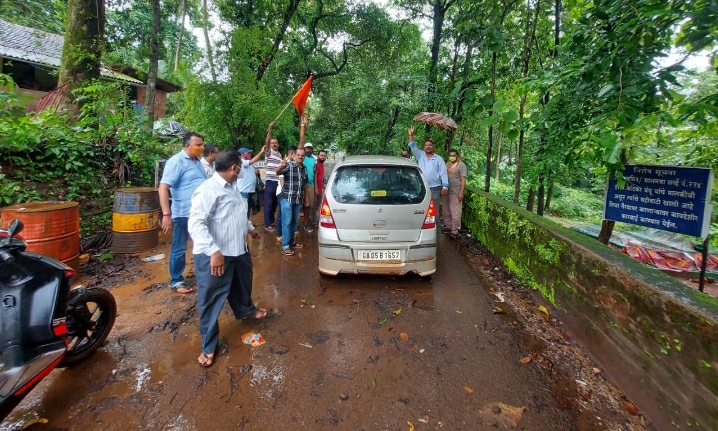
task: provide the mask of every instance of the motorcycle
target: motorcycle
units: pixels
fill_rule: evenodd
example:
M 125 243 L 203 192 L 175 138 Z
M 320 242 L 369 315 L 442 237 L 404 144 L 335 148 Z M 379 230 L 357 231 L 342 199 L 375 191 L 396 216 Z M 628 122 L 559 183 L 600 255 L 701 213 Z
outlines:
M 0 423 L 35 386 L 55 368 L 75 365 L 95 352 L 103 343 L 111 331 L 116 315 L 116 302 L 111 293 L 101 288 L 70 288 L 70 279 L 75 275 L 75 271 L 57 260 L 38 254 L 25 251 L 27 245 L 19 234 L 23 228 L 21 221 L 15 218 L 6 230 L 0 230 Z

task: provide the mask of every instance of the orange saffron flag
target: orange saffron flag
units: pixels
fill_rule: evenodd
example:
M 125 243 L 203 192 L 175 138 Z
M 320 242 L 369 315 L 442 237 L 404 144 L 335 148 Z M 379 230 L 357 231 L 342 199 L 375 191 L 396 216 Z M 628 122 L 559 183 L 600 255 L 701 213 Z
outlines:
M 313 78 L 314 77 L 310 75 L 309 77 L 293 97 L 292 101 L 296 109 L 301 117 L 305 116 L 304 115 L 304 111 L 311 88 Z

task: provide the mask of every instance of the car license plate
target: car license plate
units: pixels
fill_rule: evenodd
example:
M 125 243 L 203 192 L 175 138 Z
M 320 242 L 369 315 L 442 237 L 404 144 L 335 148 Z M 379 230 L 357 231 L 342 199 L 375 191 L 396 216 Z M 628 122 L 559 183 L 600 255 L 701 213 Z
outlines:
M 358 260 L 369 261 L 395 261 L 400 260 L 400 250 L 358 250 Z

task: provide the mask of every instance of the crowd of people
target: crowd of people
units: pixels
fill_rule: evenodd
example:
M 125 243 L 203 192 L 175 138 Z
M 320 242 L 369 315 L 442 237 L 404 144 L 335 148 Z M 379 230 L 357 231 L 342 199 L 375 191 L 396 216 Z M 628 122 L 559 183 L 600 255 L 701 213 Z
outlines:
M 249 217 L 259 212 L 259 188 L 263 186 L 264 232 L 277 234 L 283 256 L 292 256 L 305 245 L 296 241 L 300 211 L 304 218 L 304 230 L 309 233 L 318 227 L 319 212 L 324 188 L 326 151 L 322 150 L 313 156 L 313 144 L 304 141 L 307 121 L 304 117 L 300 123 L 299 146 L 289 146 L 285 157 L 280 153 L 278 140 L 272 136 L 274 122 L 269 125 L 264 144 L 255 156 L 252 149 L 243 147 L 238 150 L 219 150 L 215 145 L 205 144 L 202 135 L 189 131 L 183 138 L 183 148 L 166 162 L 158 190 L 162 212 L 161 230 L 166 234 L 173 232 L 169 259 L 170 289 L 180 294 L 191 294 L 195 289 L 188 285 L 183 275 L 186 264 L 187 241 L 192 237 L 201 338 L 200 366 L 212 366 L 219 338 L 218 317 L 226 300 L 237 319 L 262 320 L 272 315 L 268 310 L 257 308 L 252 299 L 253 265 L 247 242 L 248 236 L 257 239 L 261 236 Z M 409 158 L 409 150 L 426 178 L 434 201 L 442 204 L 445 233 L 455 239 L 461 227 L 461 214 L 467 171 L 456 150 L 450 150 L 448 163 L 436 153 L 431 139 L 427 139 L 420 151 L 414 138 L 414 127 L 409 127 L 409 149 L 402 152 L 402 157 Z M 266 177 L 262 183 L 254 165 L 262 156 L 266 161 Z
M 272 135 L 274 123 L 269 125 L 264 145 L 254 156 L 251 148 L 243 147 L 238 150 L 220 150 L 214 145 L 205 143 L 202 135 L 190 131 L 183 138 L 183 148 L 166 162 L 158 190 L 162 212 L 161 230 L 166 234 L 173 232 L 169 259 L 170 289 L 180 294 L 194 293 L 194 287 L 188 286 L 183 275 L 186 264 L 187 241 L 192 237 L 201 338 L 201 353 L 198 361 L 201 366 L 212 366 L 219 337 L 218 317 L 223 305 L 227 301 L 237 319 L 261 320 L 270 316 L 270 311 L 256 307 L 252 299 L 252 284 L 253 272 L 247 237 L 259 238 L 260 234 L 249 218 L 259 211 L 259 187 L 264 187 L 264 230 L 268 233 L 276 232 L 284 256 L 294 256 L 294 250 L 305 246 L 296 241 L 299 213 L 303 210 L 306 233 L 317 227 L 320 201 L 323 190 L 324 165 L 327 153 L 322 149 L 315 158 L 312 143 L 305 143 L 304 134 L 308 121 L 302 119 L 299 146 L 289 146 L 286 158 L 279 151 L 279 142 Z M 267 170 L 265 181 L 262 182 L 254 165 L 261 157 L 265 158 Z

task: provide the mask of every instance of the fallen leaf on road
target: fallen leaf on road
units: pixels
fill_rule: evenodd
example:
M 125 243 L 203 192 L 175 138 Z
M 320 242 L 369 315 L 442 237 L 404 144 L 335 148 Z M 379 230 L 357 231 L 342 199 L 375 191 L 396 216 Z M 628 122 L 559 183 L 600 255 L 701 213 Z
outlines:
M 570 339 L 571 335 L 567 332 L 565 330 L 562 334 L 562 337 L 567 340 Z
M 304 305 L 306 305 L 306 301 L 303 297 L 301 300 L 301 304 Z
M 639 413 L 637 408 L 634 404 L 630 403 L 626 403 L 625 406 L 626 410 L 632 415 L 634 416 L 638 416 Z
M 502 308 L 498 307 L 496 307 L 493 309 L 493 313 L 495 314 L 499 314 L 504 312 L 503 311 Z
M 549 312 L 545 306 L 541 305 L 538 306 L 539 311 L 540 311 L 546 315 L 548 319 L 549 318 L 550 318 Z
M 309 344 L 305 343 L 298 343 L 301 345 L 308 348 L 312 348 L 313 346 Z
M 28 429 L 30 427 L 37 424 L 46 424 L 49 422 L 48 419 L 44 418 L 37 418 L 29 421 L 23 425 L 22 430 Z
M 601 373 L 601 369 L 597 368 L 593 368 L 594 375 L 595 374 L 599 374 Z
M 520 361 L 522 364 L 526 364 L 530 362 L 531 362 L 532 358 L 530 355 L 526 357 L 520 359 Z
M 492 332 L 491 330 L 492 333 L 497 331 L 498 329 L 498 327 L 496 327 L 492 328 Z
M 396 315 L 397 316 L 401 314 L 402 309 L 400 306 L 400 308 L 394 311 L 394 315 Z
M 464 387 L 465 391 L 469 394 L 473 394 L 474 393 L 473 389 L 467 386 Z
M 516 428 L 521 420 L 524 411 L 527 407 L 516 407 L 500 402 L 493 402 L 485 405 L 479 410 L 479 414 L 485 424 L 499 428 Z
M 415 431 L 415 428 L 413 424 L 409 421 L 407 421 L 407 423 L 409 427 L 409 431 Z
M 462 312 L 458 310 L 456 310 L 456 313 L 461 314 L 462 314 Z
M 374 377 L 372 380 L 372 384 L 375 388 L 376 386 L 376 380 Z
M 401 334 L 400 332 L 400 337 L 403 341 L 407 341 L 409 338 L 408 334 L 404 332 L 402 332 Z
M 379 326 L 381 326 L 385 324 L 388 320 L 388 318 L 385 318 L 381 319 L 378 323 Z
M 418 419 L 420 422 L 424 423 L 428 423 L 429 421 L 429 416 L 427 415 L 422 418 Z

